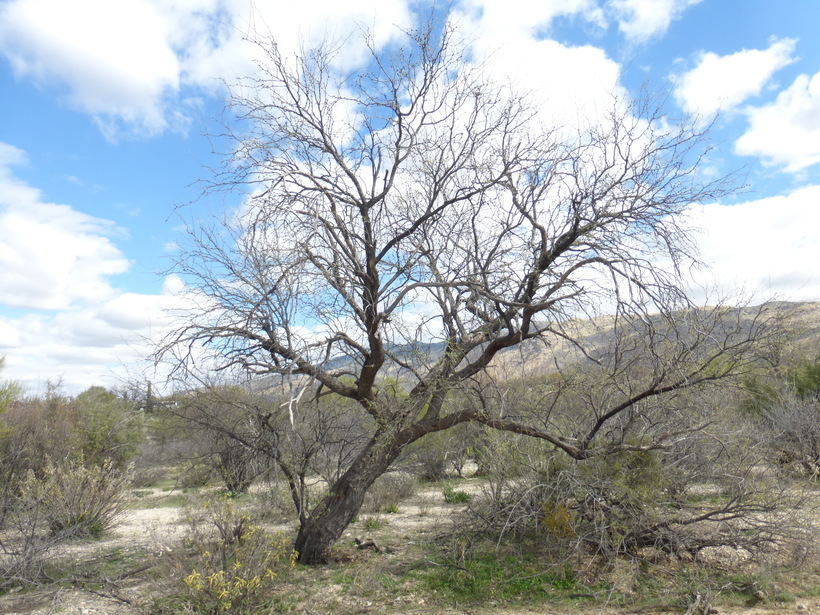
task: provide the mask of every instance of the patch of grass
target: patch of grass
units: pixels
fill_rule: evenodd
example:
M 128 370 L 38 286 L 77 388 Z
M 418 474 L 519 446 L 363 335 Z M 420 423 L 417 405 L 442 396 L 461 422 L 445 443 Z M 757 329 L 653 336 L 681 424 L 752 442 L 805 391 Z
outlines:
M 384 508 L 384 512 L 388 514 L 395 514 L 399 513 L 399 507 L 395 504 L 390 504 Z
M 384 520 L 377 516 L 365 518 L 364 523 L 364 528 L 371 531 L 378 530 L 382 528 L 387 525 L 387 521 Z
M 531 558 L 519 556 L 501 556 L 494 554 L 488 554 L 465 560 L 461 565 L 442 563 L 421 573 L 426 588 L 450 601 L 476 603 L 492 600 L 511 602 L 537 602 L 549 597 L 553 592 L 575 589 L 578 583 L 574 571 L 568 567 L 564 567 L 545 570 L 543 564 L 535 561 Z
M 784 590 L 777 593 L 773 596 L 773 599 L 776 603 L 787 604 L 794 602 L 795 598 L 793 594 L 788 591 Z
M 471 496 L 467 492 L 459 490 L 458 492 L 449 486 L 443 489 L 442 494 L 446 503 L 451 504 L 466 503 L 471 500 Z
M 334 576 L 334 582 L 338 585 L 342 587 L 345 592 L 349 591 L 350 587 L 352 586 L 355 581 L 355 575 L 350 571 L 346 570 Z

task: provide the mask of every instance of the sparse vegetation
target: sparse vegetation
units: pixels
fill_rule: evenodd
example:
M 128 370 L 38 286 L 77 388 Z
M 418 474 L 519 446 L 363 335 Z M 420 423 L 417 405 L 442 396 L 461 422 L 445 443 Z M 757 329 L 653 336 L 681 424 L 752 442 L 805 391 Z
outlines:
M 166 567 L 173 581 L 171 589 L 154 601 L 152 613 L 237 614 L 256 613 L 269 606 L 280 576 L 293 565 L 294 553 L 286 536 L 265 531 L 245 513 L 236 509 L 230 498 L 222 498 L 206 501 L 199 510 L 189 511 L 189 530 L 185 538 L 183 547 L 172 551 L 166 557 Z
M 675 124 L 648 98 L 630 106 L 615 100 L 608 116 L 575 133 L 553 126 L 506 84 L 492 84 L 466 54 L 450 25 L 431 20 L 406 33 L 406 48 L 390 53 L 367 38 L 371 72 L 339 78 L 332 66 L 344 47 L 324 44 L 296 58 L 283 57 L 272 41 L 259 40 L 259 74 L 229 90 L 229 106 L 242 120 L 242 133 L 225 126 L 231 156 L 212 184 L 215 190 L 252 188 L 241 211 L 210 226 L 190 224 L 190 242 L 178 251 L 177 271 L 199 301 L 157 348 L 156 360 L 169 360 L 176 391 L 139 408 L 132 398 L 95 386 L 72 398 L 51 385 L 43 396 L 25 397 L 14 383 L 0 382 L 0 597 L 80 588 L 135 612 L 199 614 L 402 611 L 404 601 L 419 613 L 549 602 L 565 606 L 657 608 L 709 614 L 716 603 L 786 605 L 820 594 L 818 555 L 820 448 L 820 369 L 817 357 L 788 345 L 787 305 L 696 307 L 684 292 L 683 266 L 695 263 L 684 221 L 688 207 L 732 193 L 731 180 L 702 172 L 708 147 L 698 122 Z M 128 516 L 150 521 L 116 543 L 111 530 Z
M 549 597 L 559 597 L 555 593 L 578 589 L 577 574 L 570 567 L 560 567 L 545 570 L 543 563 L 534 557 L 517 555 L 511 556 L 495 553 L 462 558 L 455 563 L 446 560 L 436 563 L 421 575 L 427 589 L 440 595 L 456 604 L 484 604 L 491 602 L 542 603 Z
M 442 493 L 445 503 L 452 504 L 466 503 L 471 500 L 471 496 L 467 492 L 459 490 L 454 490 L 452 486 L 448 486 L 443 489 Z

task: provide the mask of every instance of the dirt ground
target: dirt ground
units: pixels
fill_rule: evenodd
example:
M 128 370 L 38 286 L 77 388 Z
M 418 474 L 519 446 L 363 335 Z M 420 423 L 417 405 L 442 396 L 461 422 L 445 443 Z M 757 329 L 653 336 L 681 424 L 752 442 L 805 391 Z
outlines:
M 0 597 L 0 614 L 51 615 L 88 615 L 95 614 L 132 615 L 148 613 L 148 598 L 156 581 L 147 579 L 139 564 L 143 561 L 146 568 L 183 537 L 186 526 L 182 509 L 177 506 L 161 505 L 162 498 L 168 496 L 158 489 L 132 490 L 132 501 L 139 494 L 138 508 L 128 509 L 116 526 L 103 539 L 68 544 L 55 553 L 55 557 L 87 562 L 102 561 L 113 552 L 119 557 L 135 553 L 134 575 L 115 580 L 104 590 L 76 588 L 43 588 Z M 442 607 L 426 602 L 424 597 L 406 593 L 398 595 L 347 592 L 333 580 L 338 570 L 331 564 L 323 570 L 288 580 L 282 591 L 298 595 L 294 612 L 303 615 L 346 613 L 399 613 L 417 615 L 566 615 L 573 612 L 579 615 L 634 613 L 645 615 L 667 612 L 643 608 L 616 608 L 604 606 L 581 610 L 576 607 L 553 608 L 549 603 L 533 606 L 512 607 L 505 605 L 491 604 L 460 609 Z M 371 531 L 364 529 L 362 521 L 352 524 L 339 544 L 350 544 L 347 550 L 351 559 L 355 559 L 361 578 L 356 581 L 365 585 L 368 574 L 407 558 L 414 547 L 432 540 L 448 523 L 455 507 L 443 504 L 440 488 L 431 487 L 421 491 L 408 501 L 402 503 L 398 513 L 378 515 L 386 521 L 384 527 Z M 798 598 L 785 606 L 723 607 L 707 612 L 725 615 L 768 615 L 788 613 L 820 613 L 820 597 L 805 599 Z M 357 536 L 372 539 L 382 548 L 382 552 L 358 551 L 352 545 Z M 152 508 L 151 499 L 156 499 L 157 506 Z

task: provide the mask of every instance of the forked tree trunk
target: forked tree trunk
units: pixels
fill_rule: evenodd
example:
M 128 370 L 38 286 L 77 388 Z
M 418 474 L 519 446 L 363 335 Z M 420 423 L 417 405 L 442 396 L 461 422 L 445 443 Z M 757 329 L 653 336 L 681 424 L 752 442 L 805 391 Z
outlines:
M 327 563 L 330 550 L 360 510 L 366 493 L 375 480 L 386 472 L 401 450 L 402 446 L 395 438 L 387 442 L 372 441 L 346 472 L 330 488 L 328 493 L 316 506 L 300 528 L 295 543 L 294 548 L 298 554 L 299 563 L 310 565 Z

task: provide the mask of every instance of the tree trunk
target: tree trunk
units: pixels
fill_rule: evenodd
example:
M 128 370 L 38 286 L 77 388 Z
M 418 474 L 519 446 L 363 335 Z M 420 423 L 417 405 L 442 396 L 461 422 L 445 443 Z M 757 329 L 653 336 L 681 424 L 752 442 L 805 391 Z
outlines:
M 306 520 L 301 524 L 294 547 L 299 556 L 299 563 L 310 565 L 327 563 L 330 550 L 359 511 L 367 491 L 374 481 L 386 471 L 401 451 L 401 444 L 394 438 L 389 441 L 371 440 L 367 447 L 346 472 L 330 487 L 329 492 L 317 505 Z

